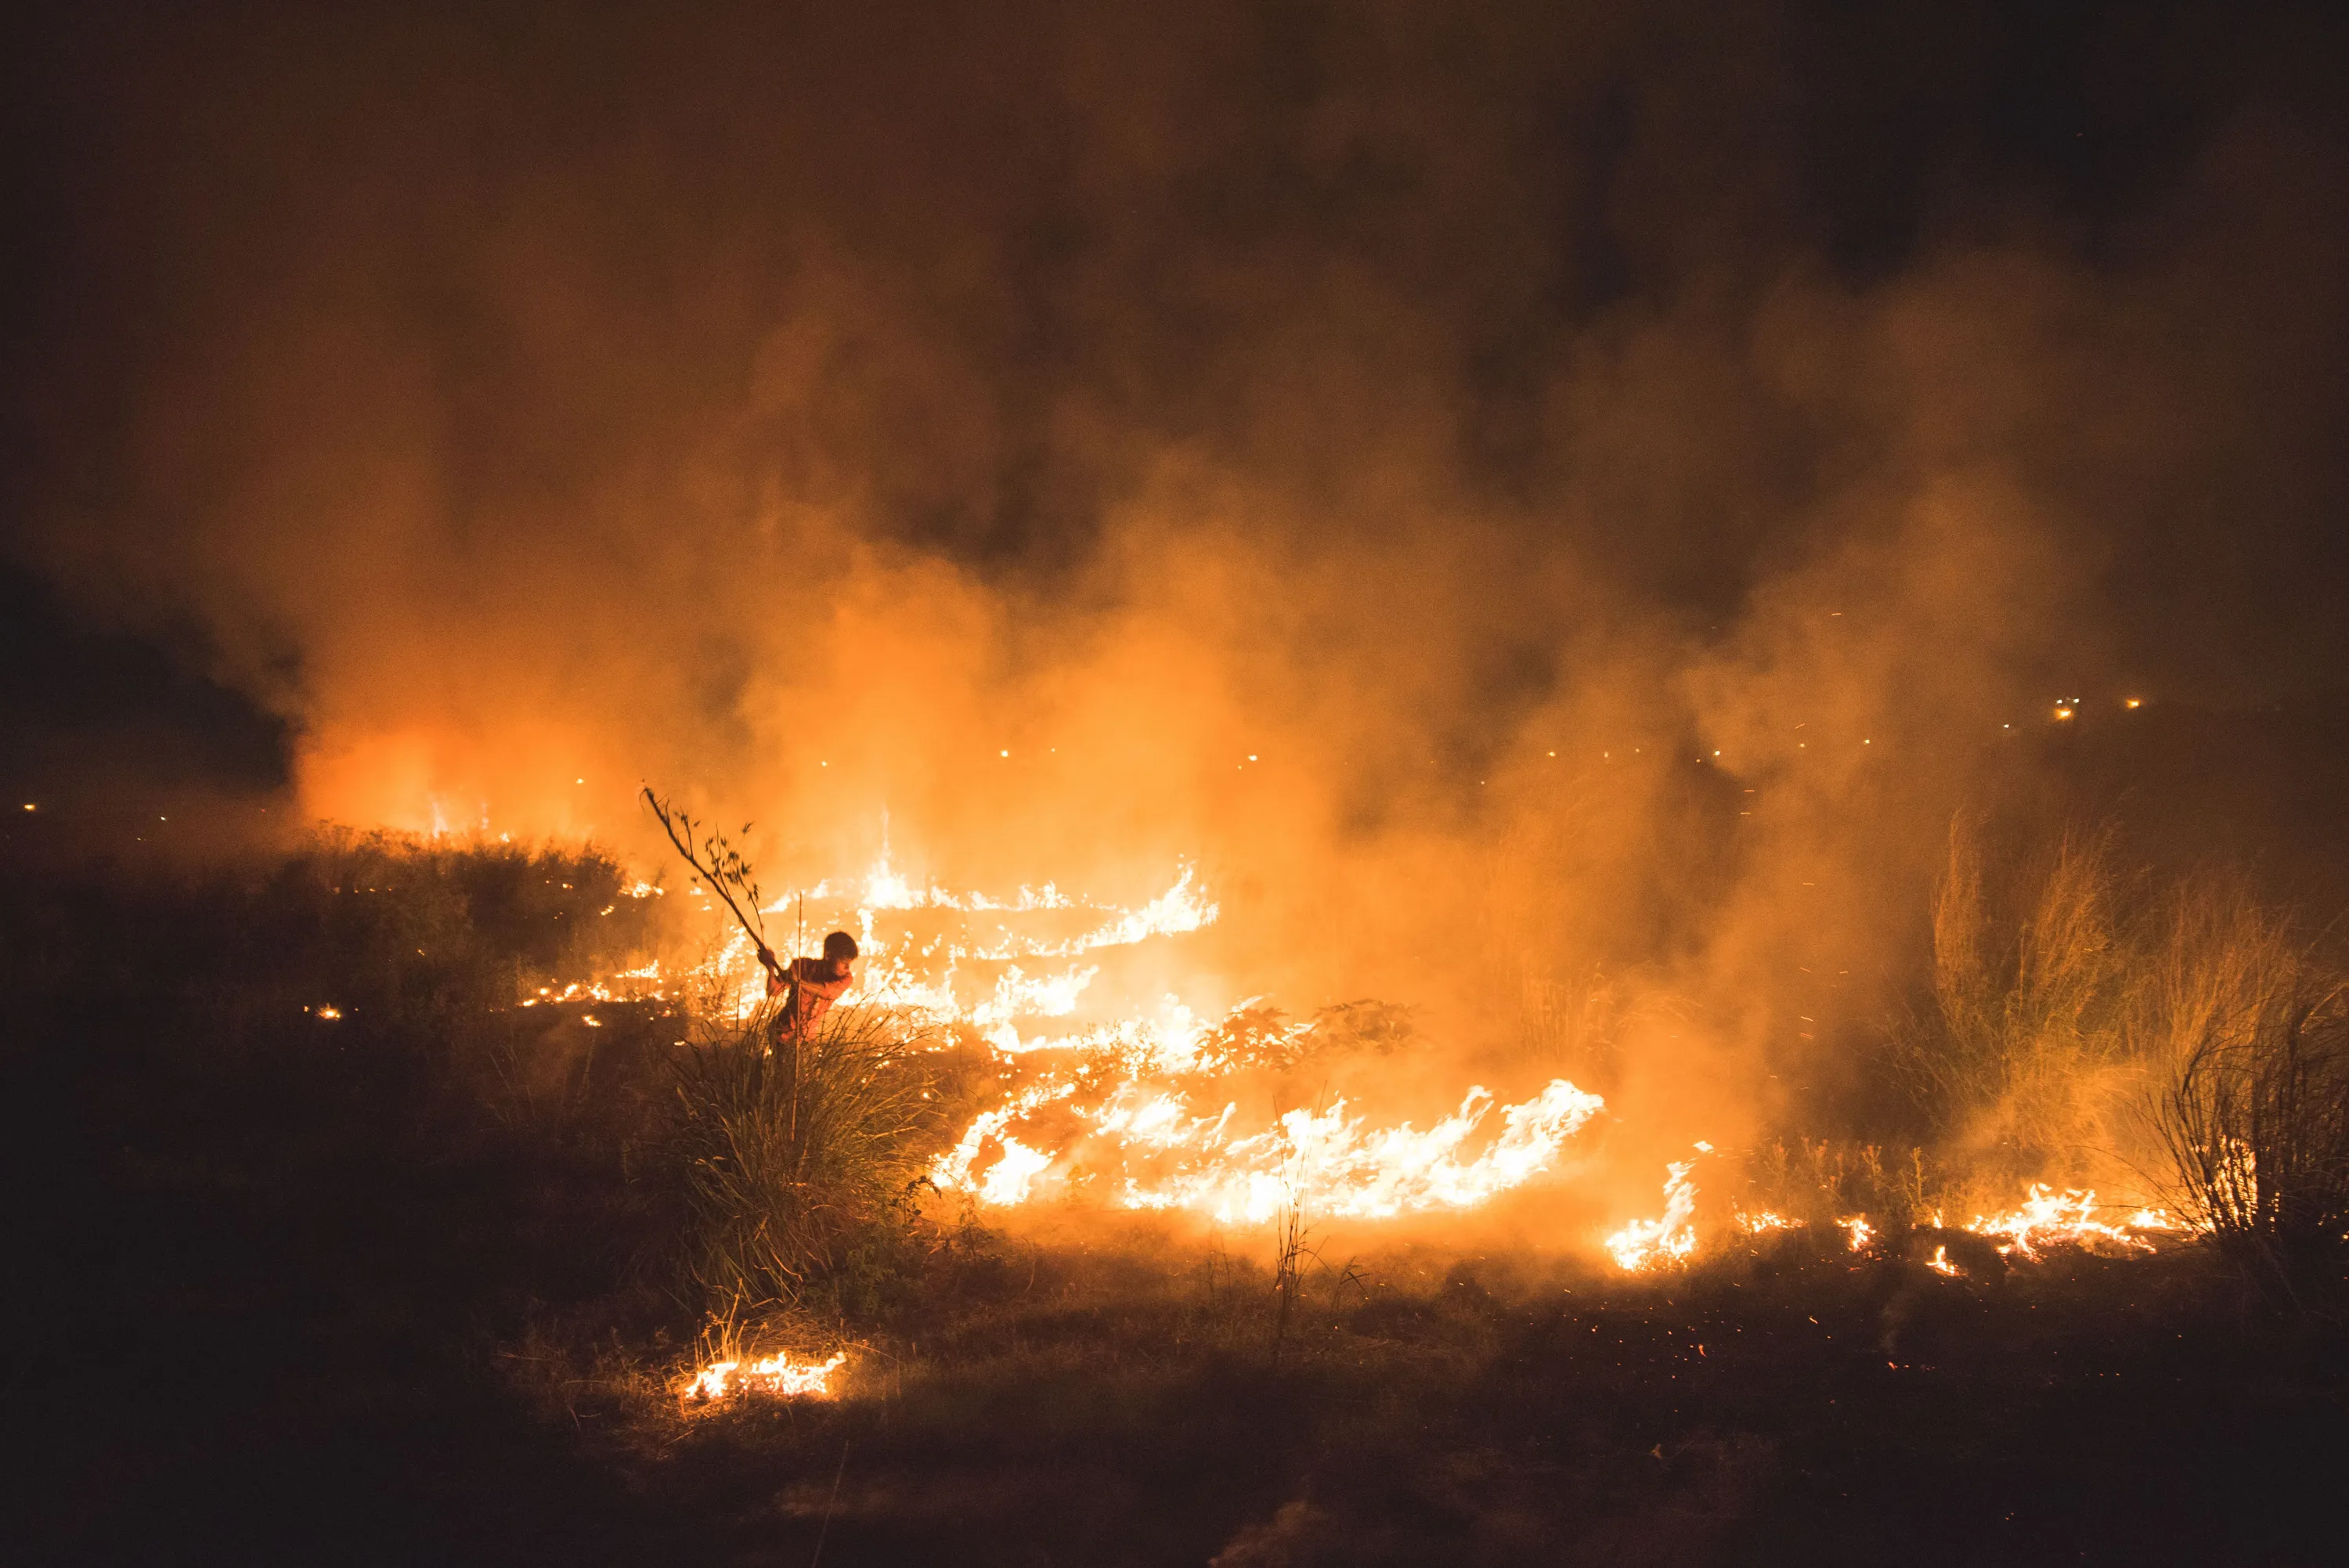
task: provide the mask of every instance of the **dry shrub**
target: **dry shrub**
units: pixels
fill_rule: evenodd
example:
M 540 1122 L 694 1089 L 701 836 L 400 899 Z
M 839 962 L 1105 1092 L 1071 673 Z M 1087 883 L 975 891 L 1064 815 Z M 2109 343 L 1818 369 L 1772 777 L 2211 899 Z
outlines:
M 1948 869 L 1936 892 L 1933 914 L 1934 968 L 1931 1004 L 1901 1021 L 1893 1037 L 1895 1058 L 1933 1130 L 1995 1186 L 2040 1178 L 2077 1179 L 2093 1155 L 2114 1148 L 2116 1116 L 2136 1075 L 2127 1030 L 2137 947 L 2127 885 L 2114 869 L 2110 832 L 2064 836 L 2045 854 L 1991 884 L 1975 826 L 1962 818 L 1952 823 Z
M 686 1270 L 713 1314 L 724 1319 L 804 1303 L 812 1290 L 823 1289 L 841 1310 L 870 1309 L 911 1224 L 939 1122 L 921 1038 L 900 1014 L 870 1006 L 833 1008 L 803 1040 L 776 1039 L 774 1008 L 762 1008 L 740 1022 L 706 1024 L 676 1065 L 676 1116 L 671 1148 L 689 1216 Z
M 2238 882 L 2210 875 L 2154 898 L 2146 885 L 2115 872 L 2108 834 L 2066 837 L 2035 865 L 1993 880 L 1971 824 L 1961 820 L 1952 828 L 1950 865 L 1935 898 L 1932 1003 L 1896 1032 L 1895 1051 L 1964 1186 L 1984 1202 L 2030 1179 L 2089 1184 L 2116 1177 L 2154 1187 L 2264 1285 L 2300 1300 L 2312 1284 L 2339 1278 L 2349 1239 L 2349 981 L 2297 939 L 2285 914 L 2259 906 Z
M 2174 1174 L 2171 1201 L 2265 1289 L 2304 1305 L 2311 1291 L 2339 1284 L 2349 1252 L 2349 981 L 2293 940 L 2284 922 L 2238 895 L 2209 890 L 2179 898 L 2138 1025 L 2144 1050 L 2163 1063 L 2153 1119 Z

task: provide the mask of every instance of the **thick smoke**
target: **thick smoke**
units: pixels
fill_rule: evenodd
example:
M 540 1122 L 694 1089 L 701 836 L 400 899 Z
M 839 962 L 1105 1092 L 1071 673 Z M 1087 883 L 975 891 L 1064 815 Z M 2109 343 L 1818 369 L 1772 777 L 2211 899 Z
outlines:
M 1296 1007 L 1365 993 L 1420 1005 L 1464 1048 L 1500 1047 L 1531 997 L 1614 995 L 1618 1107 L 1654 1149 L 1737 1135 L 1837 1078 L 1840 1053 L 1916 958 L 1925 889 L 1951 810 L 1993 788 L 2057 697 L 2241 697 L 2309 686 L 2346 651 L 2304 552 L 2342 503 L 2344 170 L 2290 69 L 2306 37 L 2082 22 L 2054 38 L 1994 15 L 1833 26 L 1806 10 L 1182 5 L 642 12 L 576 25 L 539 11 L 231 22 L 191 13 L 58 36 L 25 100 L 48 130 L 31 443 L 38 459 L 20 552 L 98 615 L 202 624 L 223 676 L 299 726 L 299 803 L 310 814 L 408 828 L 593 834 L 648 851 L 632 793 L 647 779 L 752 831 L 774 886 L 864 864 L 887 828 L 900 862 L 964 886 L 1059 881 L 1130 895 L 1195 856 L 1226 901 L 1211 960 L 1227 1000 L 1264 991 Z M 2156 67 L 2189 57 L 2220 62 L 2190 100 Z M 2058 85 L 2030 69 L 2049 49 L 2082 63 Z

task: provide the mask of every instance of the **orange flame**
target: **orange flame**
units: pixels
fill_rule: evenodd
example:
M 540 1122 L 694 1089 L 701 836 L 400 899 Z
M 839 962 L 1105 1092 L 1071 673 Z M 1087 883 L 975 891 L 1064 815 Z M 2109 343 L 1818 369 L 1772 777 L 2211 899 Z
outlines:
M 1635 1273 L 1686 1262 L 1696 1252 L 1697 1237 L 1692 1222 L 1697 1191 L 1689 1175 L 1696 1161 L 1692 1160 L 1670 1163 L 1663 1191 L 1666 1203 L 1663 1214 L 1656 1219 L 1632 1222 L 1606 1238 L 1604 1245 L 1619 1267 Z M 1699 1153 L 1711 1153 L 1711 1146 L 1701 1142 L 1695 1146 Z
M 1566 1141 L 1603 1108 L 1600 1099 L 1559 1078 L 1521 1103 L 1502 1105 L 1483 1087 L 1470 1087 L 1457 1109 L 1423 1130 L 1409 1120 L 1381 1127 L 1340 1103 L 1249 1126 L 1236 1101 L 1194 1102 L 1230 1062 L 1216 1055 L 1217 1028 L 1245 1016 L 1261 998 L 1239 1003 L 1223 1021 L 1204 1020 L 1173 995 L 1151 1011 L 1117 1016 L 1114 1003 L 1092 995 L 1099 965 L 1077 961 L 1105 949 L 1176 939 L 1216 922 L 1220 911 L 1186 865 L 1157 897 L 1131 908 L 1075 897 L 1049 883 L 1005 899 L 915 883 L 885 853 L 865 873 L 837 892 L 827 883 L 776 901 L 768 913 L 816 903 L 815 919 L 855 929 L 865 958 L 844 1002 L 898 1006 L 926 1024 L 958 1026 L 978 1036 L 1004 1066 L 1036 1064 L 1008 1099 L 978 1113 L 929 1172 L 937 1188 L 1003 1208 L 1065 1195 L 1135 1210 L 1179 1210 L 1226 1222 L 1258 1222 L 1300 1203 L 1325 1216 L 1371 1218 L 1475 1206 L 1551 1169 Z M 708 970 L 739 1008 L 755 1005 L 764 991 L 747 935 L 735 932 Z M 1251 1037 L 1268 1049 L 1294 1046 L 1313 1031 L 1311 1022 L 1265 1024 Z
M 2187 1229 L 2158 1209 L 2138 1208 L 2117 1224 L 2096 1218 L 2100 1205 L 2094 1191 L 2075 1190 L 2059 1194 L 2034 1183 L 2023 1204 L 2000 1215 L 1978 1216 L 1962 1229 L 1991 1238 L 2005 1238 L 1998 1252 L 2036 1261 L 2043 1247 L 2067 1246 L 2136 1253 L 2150 1253 L 2157 1249 L 2146 1233 L 2180 1233 Z M 1607 1238 L 1605 1245 L 1621 1268 L 1636 1272 L 1688 1261 L 1697 1251 L 1698 1240 L 1692 1222 L 1697 1191 L 1689 1177 L 1694 1161 L 1671 1163 L 1665 1186 L 1666 1210 L 1659 1219 L 1634 1222 Z M 1765 1211 L 1736 1214 L 1737 1228 L 1753 1236 L 1775 1230 L 1801 1228 L 1805 1222 Z M 1866 1251 L 1876 1230 L 1864 1214 L 1836 1221 L 1846 1233 L 1850 1252 Z M 1926 1265 L 1947 1275 L 1961 1274 L 1942 1245 Z M 1944 1223 L 1938 1211 L 1931 1218 L 1937 1229 Z M 1698 1151 L 1711 1153 L 1710 1146 L 1699 1143 Z
M 747 1366 L 736 1359 L 720 1360 L 698 1369 L 688 1380 L 681 1393 L 688 1399 L 713 1400 L 754 1391 L 786 1398 L 831 1398 L 830 1377 L 848 1361 L 847 1352 L 842 1350 L 822 1363 L 796 1362 L 785 1352 L 752 1361 Z

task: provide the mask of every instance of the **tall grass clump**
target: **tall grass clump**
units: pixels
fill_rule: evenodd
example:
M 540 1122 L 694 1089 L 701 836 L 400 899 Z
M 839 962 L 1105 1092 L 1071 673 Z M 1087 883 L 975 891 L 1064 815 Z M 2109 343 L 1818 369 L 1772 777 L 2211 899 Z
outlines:
M 1937 889 L 1932 914 L 1933 962 L 1930 998 L 1895 1026 L 1892 1042 L 1897 1063 L 1936 1139 L 1967 1158 L 1988 1181 L 2003 1185 L 2035 1178 L 2076 1179 L 2093 1153 L 2114 1147 L 2114 1119 L 2135 1072 L 2126 1027 L 2135 966 L 2135 930 L 2128 885 L 2115 869 L 2109 833 L 2065 835 L 2048 851 L 1992 879 L 1974 825 L 1962 818 L 1952 823 L 1947 870 Z
M 2145 1050 L 2161 1062 L 2153 1117 L 2174 1176 L 2171 1201 L 2234 1263 L 2273 1296 L 2303 1307 L 2339 1285 L 2349 1260 L 2349 979 L 2295 941 L 2282 919 L 2222 890 L 2202 890 L 2178 900 L 2140 1024 Z
M 1994 1202 L 2025 1181 L 2152 1189 L 2265 1288 L 2302 1303 L 2312 1287 L 2339 1282 L 2349 1261 L 2349 978 L 2298 939 L 2286 914 L 2259 906 L 2237 880 L 2211 874 L 2162 891 L 2116 871 L 2109 833 L 2065 837 L 2049 852 L 1992 875 L 1972 825 L 1962 819 L 1952 827 L 1950 862 L 1935 895 L 1931 997 L 1894 1029 L 1894 1055 L 1930 1124 L 1942 1166 Z
M 775 1008 L 763 1007 L 739 1021 L 706 1024 L 676 1061 L 672 1151 L 688 1214 L 685 1272 L 714 1316 L 730 1320 L 792 1305 L 821 1305 L 854 1316 L 878 1310 L 903 1261 L 940 1123 L 920 1037 L 900 1014 L 870 1006 L 832 1009 L 803 1039 L 777 1036 Z

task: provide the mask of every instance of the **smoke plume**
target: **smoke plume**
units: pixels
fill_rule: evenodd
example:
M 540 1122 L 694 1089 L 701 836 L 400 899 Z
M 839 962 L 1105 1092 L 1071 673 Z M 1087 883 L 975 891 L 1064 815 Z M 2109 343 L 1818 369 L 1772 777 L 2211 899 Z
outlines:
M 2304 30 L 2127 15 L 2056 24 L 1994 11 L 1831 25 L 1817 7 L 1192 5 L 716 8 L 572 18 L 519 6 L 335 17 L 167 11 L 123 26 L 59 22 L 25 70 L 19 184 L 47 236 L 25 262 L 31 352 L 12 424 L 26 459 L 14 552 L 103 620 L 202 627 L 214 674 L 295 727 L 295 788 L 305 814 L 409 829 L 594 835 L 650 853 L 632 798 L 646 779 L 732 823 L 778 886 L 864 864 L 883 836 L 912 874 L 998 888 L 1051 879 L 1127 896 L 1195 858 L 1226 904 L 1208 963 L 1226 999 L 1392 997 L 1481 1049 L 1531 997 L 1617 986 L 1623 1056 L 1613 1103 L 1668 1141 L 1757 1126 L 1796 1085 L 1834 1087 L 1841 1047 L 1907 971 L 1950 812 L 1995 789 L 2059 700 L 2234 699 L 2311 687 L 2347 653 L 2318 542 L 2340 510 L 2347 171 Z M 2190 55 L 2222 64 L 2191 98 L 2158 67 Z

